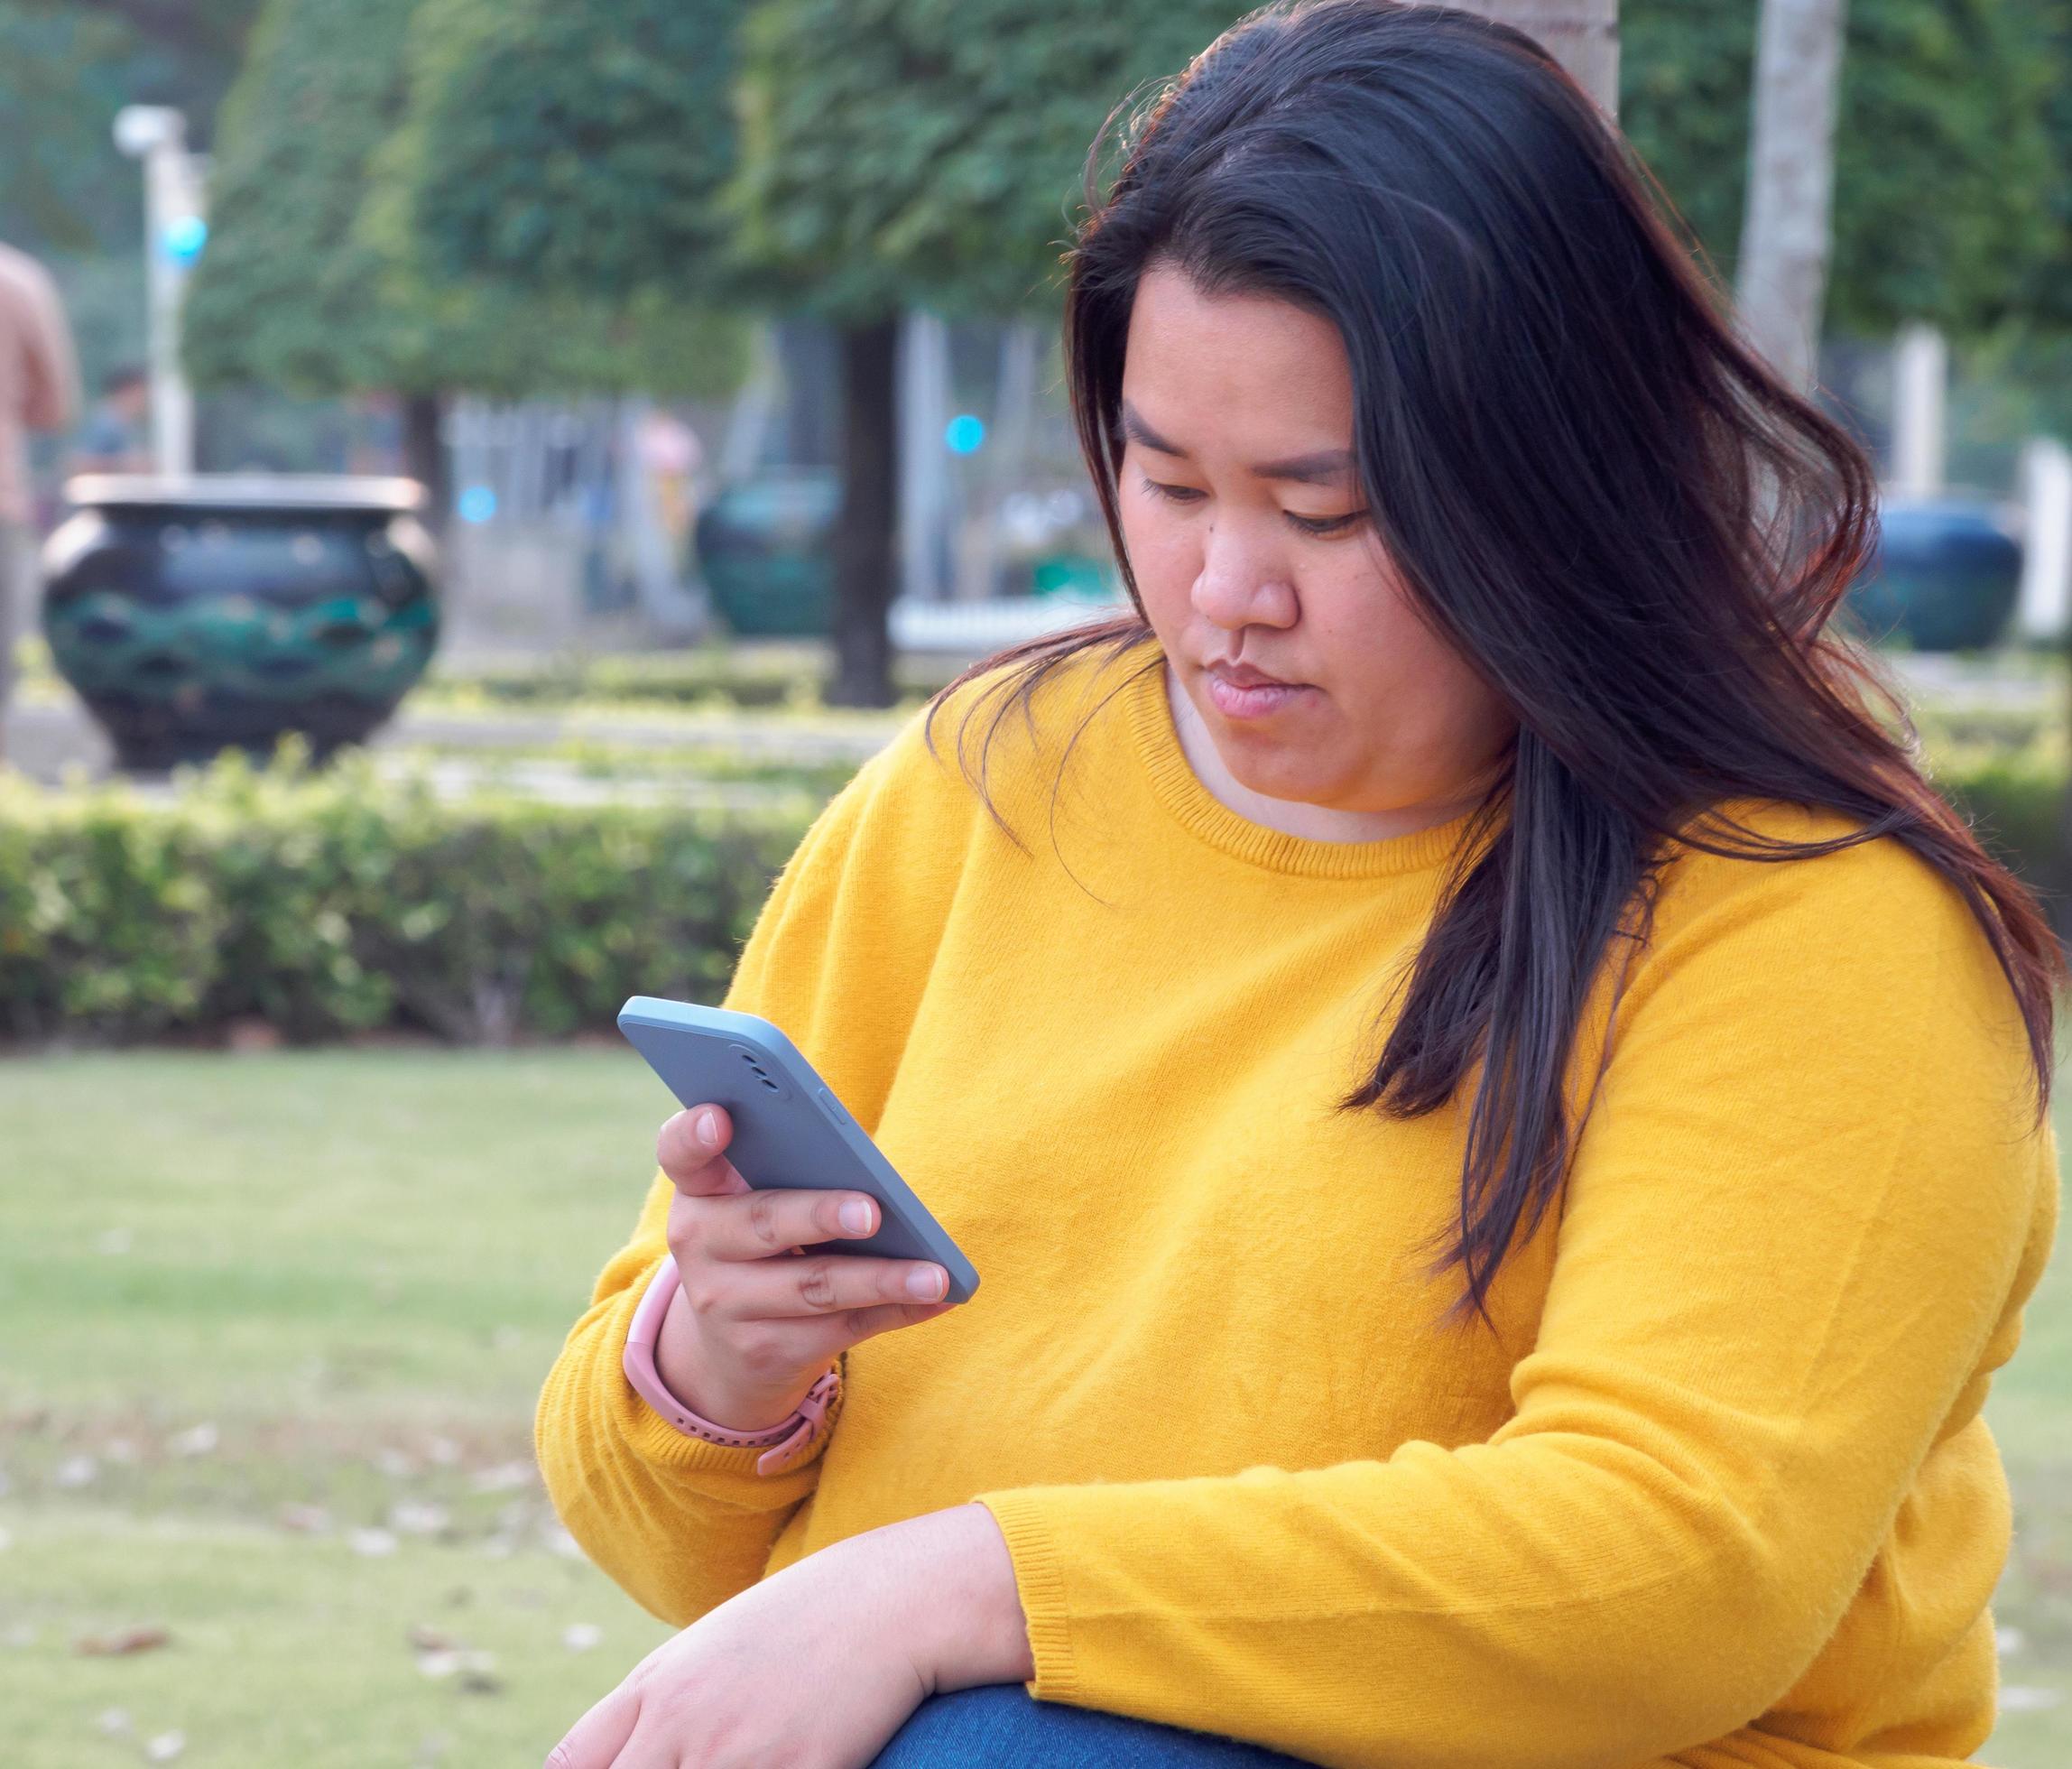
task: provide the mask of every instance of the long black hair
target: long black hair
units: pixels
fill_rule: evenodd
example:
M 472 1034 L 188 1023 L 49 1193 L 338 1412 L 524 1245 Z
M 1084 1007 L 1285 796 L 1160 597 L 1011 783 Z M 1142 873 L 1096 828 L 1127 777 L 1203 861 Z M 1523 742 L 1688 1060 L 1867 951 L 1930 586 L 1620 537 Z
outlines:
M 1152 264 L 1175 265 L 1205 292 L 1270 295 L 1327 318 L 1344 340 L 1355 391 L 1355 455 L 1379 539 L 1425 620 L 1495 688 L 1519 722 L 1509 764 L 1476 810 L 1370 1077 L 1340 1104 L 1411 1117 L 1441 1107 L 1477 1067 L 1457 1214 L 1437 1264 L 1466 1278 L 1453 1317 L 1481 1311 L 1498 1264 L 1558 1196 L 1577 1133 L 1562 1088 L 1586 997 L 1607 959 L 1644 941 L 1668 843 L 1736 858 L 1792 862 L 1892 835 L 1957 885 L 1988 935 L 2026 1020 L 2040 1121 L 2049 1098 L 2054 993 L 2065 959 L 2028 890 L 1990 857 L 1915 765 L 1912 724 L 1855 641 L 1827 628 L 1870 544 L 1875 478 L 1862 448 L 1734 336 L 1730 300 L 1650 174 L 1580 88 L 1526 34 L 1472 14 L 1383 0 L 1296 0 L 1252 14 L 1144 105 L 1118 110 L 1088 154 L 1087 214 L 1068 256 L 1065 356 L 1078 431 L 1135 614 L 1004 651 L 968 670 L 938 699 L 1001 665 L 999 718 L 1079 652 L 1132 653 L 1152 639 L 1123 542 L 1116 501 L 1124 345 L 1137 282 Z M 1748 797 L 1835 810 L 1862 825 L 1832 841 L 1778 843 L 1727 816 L 1723 801 Z

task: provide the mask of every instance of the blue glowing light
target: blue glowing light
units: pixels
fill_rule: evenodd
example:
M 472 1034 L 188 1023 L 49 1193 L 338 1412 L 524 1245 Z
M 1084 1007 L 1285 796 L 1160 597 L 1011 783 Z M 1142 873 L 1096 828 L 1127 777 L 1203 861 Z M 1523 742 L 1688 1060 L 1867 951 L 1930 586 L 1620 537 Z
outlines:
M 491 487 L 477 485 L 469 486 L 461 493 L 456 505 L 458 514 L 465 522 L 475 524 L 488 523 L 494 516 L 497 507 L 496 495 Z
M 946 428 L 944 443 L 952 453 L 962 456 L 974 455 L 984 444 L 986 429 L 982 420 L 973 414 L 960 414 L 951 420 Z
M 208 237 L 207 225 L 200 218 L 190 216 L 172 222 L 165 227 L 162 236 L 162 247 L 167 256 L 175 263 L 185 265 L 193 264 L 200 255 Z

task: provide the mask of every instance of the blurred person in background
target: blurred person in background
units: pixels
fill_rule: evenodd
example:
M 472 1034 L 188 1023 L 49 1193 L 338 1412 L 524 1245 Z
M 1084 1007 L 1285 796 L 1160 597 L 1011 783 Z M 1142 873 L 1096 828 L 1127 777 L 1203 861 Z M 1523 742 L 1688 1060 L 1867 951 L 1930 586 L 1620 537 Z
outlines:
M 72 341 L 59 294 L 48 273 L 28 255 L 0 242 L 0 763 L 5 759 L 5 719 L 14 688 L 15 648 L 32 616 L 35 591 L 36 549 L 27 439 L 29 431 L 61 431 L 72 423 L 78 405 L 77 368 Z
M 145 370 L 134 365 L 123 365 L 104 375 L 99 394 L 75 441 L 70 463 L 71 470 L 80 473 L 134 473 L 149 471 L 153 464 L 147 425 L 150 410 L 150 383 Z
M 535 1437 L 548 1493 L 589 1557 L 677 1633 L 572 1727 L 552 1769 L 1084 1769 L 1317 1763 L 1340 1769 L 1929 1769 L 1967 1761 L 1995 1723 L 1994 1589 L 2011 1545 L 2008 1483 L 1981 1408 L 2046 1264 L 2057 1218 L 2051 1014 L 2065 961 L 2035 902 L 1920 773 L 1856 634 L 1830 624 L 1870 544 L 1876 482 L 1862 447 L 1749 347 L 1614 127 L 1529 37 L 1454 9 L 1327 0 L 1255 15 L 1136 113 L 1071 254 L 1065 350 L 1074 412 L 1132 609 L 985 660 L 906 724 L 822 811 L 772 890 L 724 1003 L 782 1027 L 977 1268 L 982 1287 L 953 1305 L 939 1264 L 839 1251 L 880 1224 L 858 1192 L 748 1189 L 723 1101 L 673 1115 L 627 1243 L 608 1260 L 542 1386 Z

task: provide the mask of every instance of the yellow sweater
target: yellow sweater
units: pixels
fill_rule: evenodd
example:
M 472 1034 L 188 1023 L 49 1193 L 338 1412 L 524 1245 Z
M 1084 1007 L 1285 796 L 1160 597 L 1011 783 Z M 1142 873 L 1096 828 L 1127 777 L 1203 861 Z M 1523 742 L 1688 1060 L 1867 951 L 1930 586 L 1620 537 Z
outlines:
M 1278 834 L 1223 807 L 1190 771 L 1151 647 L 1100 671 L 1082 658 L 1001 726 L 989 782 L 1023 852 L 992 820 L 954 768 L 965 688 L 938 722 L 939 764 L 912 720 L 823 811 L 774 887 L 726 998 L 784 1027 L 976 1264 L 984 1282 L 968 1305 L 854 1348 L 835 1431 L 818 1459 L 776 1478 L 753 1473 L 756 1454 L 679 1436 L 629 1389 L 619 1366 L 630 1314 L 661 1256 L 669 1185 L 660 1175 L 543 1386 L 536 1445 L 560 1515 L 595 1561 L 656 1616 L 684 1625 L 767 1572 L 865 1528 L 980 1498 L 1004 1528 L 1031 1626 L 1037 1697 L 1235 1735 L 1319 1764 L 1386 1769 L 1943 1764 L 1966 1755 L 1993 1725 L 1996 1665 L 1987 1605 L 2010 1541 L 2008 1490 L 1980 1407 L 2045 1262 L 2057 1211 L 2055 1140 L 2030 1129 L 2027 1055 L 2012 996 L 1956 892 L 1892 840 L 1789 865 L 1675 855 L 1559 1212 L 1504 1268 L 1492 1302 L 1500 1333 L 1434 1326 L 1457 1281 L 1428 1282 L 1419 1247 L 1455 1211 L 1466 1104 L 1409 1124 L 1330 1109 L 1360 1074 L 1392 969 L 1420 940 L 1458 824 L 1350 845 Z M 1737 805 L 1759 828 L 1806 838 L 1847 826 L 1797 807 Z M 1609 988 L 1600 986 L 1577 1052 L 1577 1086 L 1596 1070 Z M 1061 743 L 1097 703 L 1055 798 Z

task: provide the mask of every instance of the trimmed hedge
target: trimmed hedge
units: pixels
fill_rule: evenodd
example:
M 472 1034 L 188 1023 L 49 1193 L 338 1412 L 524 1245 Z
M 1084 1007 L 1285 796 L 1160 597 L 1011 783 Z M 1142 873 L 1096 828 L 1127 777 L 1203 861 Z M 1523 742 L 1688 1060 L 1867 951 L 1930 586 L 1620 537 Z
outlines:
M 0 782 L 0 1033 L 32 1040 L 59 1034 L 110 1042 L 210 1029 L 257 1015 L 296 1042 L 384 1027 L 423 1027 L 454 1041 L 494 1042 L 609 1026 L 626 996 L 640 992 L 717 1002 L 771 883 L 820 803 L 803 792 L 754 812 L 629 804 L 561 806 L 492 792 L 447 802 L 421 782 L 385 783 L 356 755 L 312 773 L 301 749 L 287 746 L 268 769 L 231 755 L 190 775 L 171 801 L 150 802 L 118 786 L 60 795 Z
M 0 1036 L 116 1041 L 210 1033 L 255 1015 L 299 1042 L 387 1028 L 425 1028 L 454 1042 L 496 1042 L 607 1028 L 630 993 L 717 1002 L 769 887 L 826 794 L 803 789 L 755 811 L 619 803 L 565 807 L 494 790 L 448 801 L 421 781 L 384 781 L 356 752 L 316 773 L 292 744 L 263 770 L 233 755 L 188 776 L 171 800 L 148 800 L 119 785 L 56 794 L 0 777 Z M 2063 739 L 2053 736 L 2016 749 L 1956 745 L 1936 755 L 1935 778 L 1995 852 L 2041 889 L 2053 889 L 2067 769 Z

